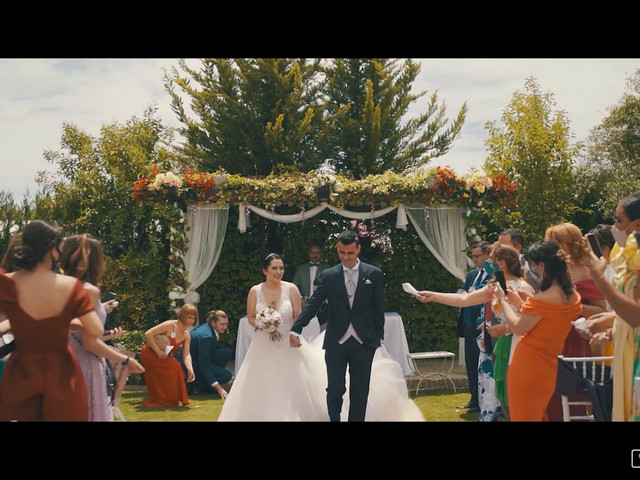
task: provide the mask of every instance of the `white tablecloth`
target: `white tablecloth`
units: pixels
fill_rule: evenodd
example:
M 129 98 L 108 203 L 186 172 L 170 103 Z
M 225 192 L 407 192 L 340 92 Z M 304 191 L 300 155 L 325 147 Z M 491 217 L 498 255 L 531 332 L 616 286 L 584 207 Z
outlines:
M 413 372 L 407 356 L 409 354 L 409 350 L 404 327 L 401 316 L 396 312 L 385 312 L 385 325 L 384 346 L 391 357 L 399 363 L 405 376 L 412 376 Z M 239 324 L 237 338 L 235 358 L 235 372 L 238 372 L 255 334 L 254 328 L 250 325 L 246 316 L 240 319 Z M 315 316 L 309 324 L 303 329 L 302 334 L 307 341 L 311 341 L 320 333 L 320 329 L 317 318 Z

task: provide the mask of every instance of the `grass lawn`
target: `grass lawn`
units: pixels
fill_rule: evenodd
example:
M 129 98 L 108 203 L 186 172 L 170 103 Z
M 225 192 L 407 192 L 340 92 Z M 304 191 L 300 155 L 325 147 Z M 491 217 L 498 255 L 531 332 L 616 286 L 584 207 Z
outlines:
M 217 421 L 224 401 L 216 394 L 194 396 L 190 397 L 191 404 L 186 407 L 152 408 L 143 406 L 141 402 L 146 399 L 146 391 L 125 391 L 120 401 L 120 409 L 128 422 L 212 422 Z M 468 402 L 469 394 L 467 389 L 458 389 L 456 394 L 451 390 L 422 390 L 414 400 L 427 422 L 473 422 L 478 420 L 478 412 L 470 413 L 466 410 L 457 410 L 455 406 Z

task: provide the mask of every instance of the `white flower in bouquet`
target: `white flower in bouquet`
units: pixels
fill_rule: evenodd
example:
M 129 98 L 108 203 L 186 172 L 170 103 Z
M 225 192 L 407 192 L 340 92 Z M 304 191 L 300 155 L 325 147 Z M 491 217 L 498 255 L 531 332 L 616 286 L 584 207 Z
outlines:
M 266 308 L 256 312 L 255 321 L 255 330 L 262 330 L 267 332 L 270 336 L 272 341 L 280 341 L 283 337 L 278 329 L 282 320 L 280 313 L 275 309 L 273 305 L 270 305 Z

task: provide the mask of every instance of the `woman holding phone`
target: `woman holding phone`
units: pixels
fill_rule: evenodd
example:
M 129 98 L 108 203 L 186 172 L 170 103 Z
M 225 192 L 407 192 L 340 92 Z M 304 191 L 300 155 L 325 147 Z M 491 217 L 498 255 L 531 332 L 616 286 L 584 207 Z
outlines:
M 478 342 L 480 351 L 478 376 L 479 380 L 479 393 L 480 421 L 499 421 L 508 419 L 506 391 L 506 371 L 512 348 L 511 335 L 503 313 L 502 306 L 498 304 L 493 294 L 493 286 L 496 282 L 495 273 L 499 271 L 503 274 L 507 288 L 507 301 L 515 313 L 527 298 L 535 293 L 532 286 L 525 279 L 518 251 L 511 245 L 495 243 L 488 249 L 490 265 L 484 268 L 495 277 L 485 287 L 469 293 L 449 293 L 426 291 L 420 291 L 414 297 L 423 303 L 434 302 L 456 307 L 462 307 L 485 303 L 485 315 L 478 327 L 480 331 Z M 494 345 L 492 354 L 487 348 L 483 334 L 485 327 L 489 333 Z M 499 380 L 496 385 L 496 366 Z M 489 305 L 493 313 L 486 312 Z M 489 320 L 493 316 L 497 321 Z M 512 342 L 515 349 L 516 342 Z
M 555 388 L 557 373 L 557 356 L 561 354 L 564 342 L 572 326 L 571 322 L 580 316 L 581 308 L 580 297 L 575 288 L 569 272 L 567 256 L 555 241 L 550 239 L 543 239 L 532 244 L 525 255 L 531 271 L 541 278 L 540 290 L 521 305 L 519 315 L 509 306 L 509 300 L 501 288 L 494 283 L 496 297 L 503 308 L 505 318 L 511 331 L 522 336 L 518 342 L 507 375 L 507 385 L 510 417 L 512 421 L 548 421 L 547 406 Z
M 615 317 L 615 312 L 612 310 L 607 301 L 607 311 L 593 315 L 587 318 L 586 325 L 586 335 L 590 342 L 591 351 L 593 356 L 613 356 L 614 352 L 611 336 L 611 331 Z M 612 231 L 612 226 L 605 224 L 599 224 L 591 230 L 585 237 L 588 241 L 594 254 L 599 258 L 604 257 L 609 263 L 611 258 L 611 253 L 616 243 Z M 613 283 L 613 270 L 611 264 L 607 263 L 603 275 L 604 279 Z
M 607 304 L 603 294 L 596 285 L 587 266 L 590 259 L 590 251 L 587 241 L 580 230 L 574 223 L 565 222 L 549 227 L 545 233 L 545 238 L 555 240 L 568 257 L 569 272 L 577 291 L 580 295 L 582 308 L 581 313 L 583 317 L 588 318 L 593 315 L 600 314 L 607 311 Z M 571 328 L 565 342 L 562 355 L 569 357 L 583 357 L 592 355 L 589 339 L 584 337 L 576 328 Z M 562 414 L 561 395 L 554 393 L 549 404 L 548 413 L 550 421 L 562 421 Z M 584 411 L 584 407 L 573 407 L 576 415 Z

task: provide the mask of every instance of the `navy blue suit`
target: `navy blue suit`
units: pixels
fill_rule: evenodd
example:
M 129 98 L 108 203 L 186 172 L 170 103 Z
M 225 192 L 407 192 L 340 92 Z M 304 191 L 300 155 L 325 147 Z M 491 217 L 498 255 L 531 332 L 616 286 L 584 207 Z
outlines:
M 191 339 L 190 350 L 195 378 L 192 386 L 194 392 L 201 391 L 212 391 L 211 385 L 216 381 L 222 384 L 228 383 L 232 377 L 232 373 L 225 368 L 231 357 L 231 351 L 227 348 L 220 347 L 217 338 L 216 334 L 209 321 L 200 325 L 191 331 Z
M 327 392 L 327 405 L 330 421 L 339 421 L 342 407 L 343 396 L 346 391 L 345 377 L 347 365 L 349 367 L 350 383 L 349 399 L 350 401 L 348 421 L 364 421 L 368 396 L 372 362 L 374 354 L 384 337 L 384 284 L 383 273 L 378 267 L 360 262 L 358 270 L 358 280 L 351 308 L 345 284 L 343 267 L 341 263 L 325 271 L 319 280 L 315 291 L 292 326 L 291 331 L 301 334 L 302 330 L 310 321 L 324 302 L 328 301 L 326 330 L 323 344 L 328 381 Z M 363 343 L 362 345 L 352 337 L 341 344 L 339 342 L 346 332 L 351 323 Z
M 464 347 L 464 352 L 465 364 L 471 398 L 469 404 L 477 406 L 479 402 L 478 397 L 478 370 L 479 348 L 477 342 L 477 338 L 479 334 L 476 321 L 479 316 L 482 316 L 483 304 L 473 306 L 460 308 L 458 316 L 457 331 L 458 336 L 465 338 Z M 478 282 L 480 269 L 474 268 L 468 273 L 464 282 L 457 292 L 469 292 L 472 286 L 476 290 L 485 286 L 489 279 L 485 272 L 485 277 L 482 282 Z

